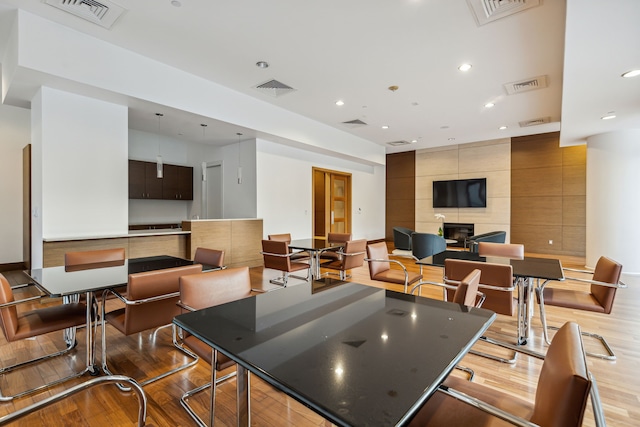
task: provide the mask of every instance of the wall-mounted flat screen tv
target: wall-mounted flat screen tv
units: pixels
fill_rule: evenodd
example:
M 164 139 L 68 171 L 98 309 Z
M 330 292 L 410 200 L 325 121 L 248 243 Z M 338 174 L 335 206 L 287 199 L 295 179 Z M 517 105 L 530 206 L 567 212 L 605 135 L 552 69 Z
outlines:
M 433 207 L 436 208 L 482 208 L 486 207 L 486 178 L 479 178 L 477 179 L 467 179 L 440 181 L 433 181 Z

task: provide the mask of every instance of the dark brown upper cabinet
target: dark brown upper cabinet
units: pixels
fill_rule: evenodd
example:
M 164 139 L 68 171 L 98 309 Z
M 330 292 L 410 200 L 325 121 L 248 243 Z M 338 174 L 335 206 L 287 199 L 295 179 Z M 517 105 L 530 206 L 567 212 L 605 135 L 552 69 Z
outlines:
M 129 160 L 129 199 L 154 199 L 177 200 L 193 200 L 193 168 L 189 167 L 165 164 L 163 166 L 163 178 L 157 178 L 157 163 L 132 160 Z

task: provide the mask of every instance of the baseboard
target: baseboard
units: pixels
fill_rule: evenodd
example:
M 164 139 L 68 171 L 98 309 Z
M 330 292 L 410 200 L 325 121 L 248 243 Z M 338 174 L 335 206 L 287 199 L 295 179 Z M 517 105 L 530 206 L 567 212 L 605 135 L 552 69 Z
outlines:
M 17 262 L 15 263 L 10 263 L 0 264 L 0 272 L 12 271 L 19 270 L 25 270 L 25 266 L 24 262 Z

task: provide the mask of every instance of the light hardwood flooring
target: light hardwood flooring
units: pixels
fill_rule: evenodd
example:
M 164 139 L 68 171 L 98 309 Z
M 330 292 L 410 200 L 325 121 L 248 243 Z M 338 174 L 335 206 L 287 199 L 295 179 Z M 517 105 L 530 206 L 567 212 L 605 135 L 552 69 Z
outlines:
M 600 333 L 607 338 L 618 357 L 617 361 L 611 362 L 591 357 L 587 358 L 588 366 L 597 379 L 608 426 L 638 426 L 640 418 L 640 381 L 636 376 L 640 367 L 640 326 L 638 310 L 640 303 L 640 278 L 625 276 L 623 280 L 629 285 L 628 289 L 619 290 L 612 314 L 608 316 L 549 307 L 547 312 L 550 323 L 558 325 L 567 320 L 577 321 L 584 330 Z M 131 393 L 121 393 L 113 384 L 95 387 L 24 418 L 13 425 L 28 426 L 119 426 L 136 425 L 137 401 Z M 111 366 L 114 371 L 140 379 L 184 362 L 185 357 L 170 348 L 170 328 L 161 330 L 155 342 L 150 342 L 151 331 L 125 338 L 111 326 L 107 330 Z M 203 361 L 195 366 L 144 387 L 148 400 L 147 422 L 159 426 L 195 426 L 179 403 L 179 397 L 186 391 L 210 380 L 210 367 Z M 253 376 L 251 387 L 251 418 L 253 426 L 331 426 L 322 417 Z M 520 355 L 515 365 L 503 364 L 473 355 L 467 355 L 462 362 L 477 372 L 474 381 L 498 388 L 528 400 L 533 401 L 541 361 Z M 83 366 L 85 353 L 84 344 L 85 331 L 78 331 L 78 347 L 69 355 L 0 376 L 0 388 L 7 393 L 48 381 Z M 45 337 L 7 345 L 3 335 L 0 339 L 0 359 L 3 366 L 26 359 L 28 355 L 63 347 L 59 333 Z M 215 425 L 232 426 L 235 422 L 235 382 L 231 380 L 218 387 Z M 39 400 L 89 378 L 85 375 L 41 393 L 0 404 L 0 416 Z M 513 342 L 515 334 L 515 317 L 498 316 L 488 335 Z M 401 287 L 370 280 L 366 266 L 352 271 L 352 281 L 399 291 Z M 539 319 L 536 311 L 529 348 L 545 352 Z M 277 271 L 254 268 L 251 273 L 254 286 L 268 286 L 268 279 L 278 275 Z M 190 401 L 202 417 L 206 417 L 208 405 L 208 391 Z M 440 281 L 442 274 L 440 268 L 426 268 L 425 275 L 428 280 Z M 4 275 L 14 284 L 25 282 L 26 278 L 19 272 L 9 272 Z M 563 266 L 582 268 L 583 259 L 563 258 Z M 589 404 L 585 417 L 584 426 L 594 426 L 592 410 Z M 422 296 L 441 298 L 441 291 L 429 288 Z M 417 271 L 418 267 L 408 258 L 397 258 L 405 263 L 409 269 Z M 584 346 L 598 350 L 599 344 L 586 338 Z M 24 296 L 27 291 L 16 291 L 17 296 Z M 496 347 L 490 346 L 486 350 L 496 353 Z M 102 341 L 98 335 L 97 344 L 98 350 Z M 293 278 L 289 286 L 296 286 Z

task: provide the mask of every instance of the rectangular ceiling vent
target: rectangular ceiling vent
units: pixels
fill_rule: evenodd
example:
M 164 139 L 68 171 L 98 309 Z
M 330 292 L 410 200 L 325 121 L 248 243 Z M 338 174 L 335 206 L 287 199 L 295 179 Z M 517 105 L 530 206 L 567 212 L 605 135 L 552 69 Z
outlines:
M 101 0 L 100 2 L 92 0 L 44 0 L 45 3 L 108 29 L 112 26 L 121 15 L 125 12 L 124 8 L 108 0 Z
M 409 141 L 403 140 L 398 140 L 400 141 L 395 141 L 387 142 L 387 145 L 394 146 L 400 146 L 413 144 Z
M 367 123 L 359 119 L 355 119 L 353 120 L 342 122 L 342 124 L 348 126 L 346 127 L 354 128 L 364 126 L 368 125 L 367 124 Z
M 263 93 L 267 94 L 274 97 L 278 97 L 295 91 L 297 90 L 285 84 L 274 79 L 268 81 L 253 87 Z
M 548 87 L 547 76 L 539 76 L 519 81 L 511 82 L 504 85 L 507 94 L 511 95 L 515 94 L 529 91 L 533 90 L 542 89 Z
M 548 116 L 546 117 L 545 117 L 519 122 L 519 126 L 522 127 L 526 127 L 535 126 L 543 124 L 550 123 L 552 119 Z
M 481 26 L 491 22 L 514 14 L 533 7 L 540 5 L 540 0 L 466 0 L 475 18 L 477 25 Z

